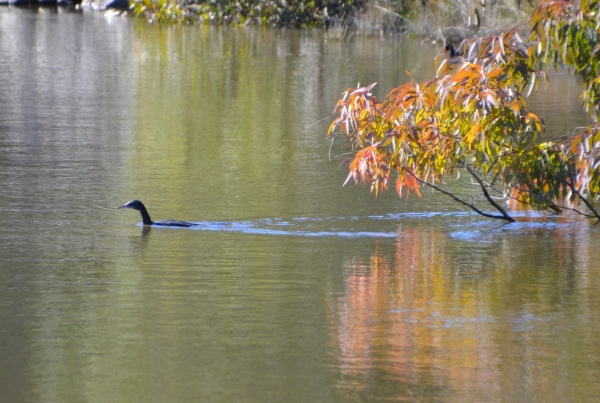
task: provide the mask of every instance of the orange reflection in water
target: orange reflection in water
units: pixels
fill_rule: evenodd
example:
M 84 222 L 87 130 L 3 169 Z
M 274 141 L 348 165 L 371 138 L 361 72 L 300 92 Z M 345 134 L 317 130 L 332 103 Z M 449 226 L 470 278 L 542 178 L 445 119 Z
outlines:
M 339 372 L 338 387 L 345 395 L 368 399 L 413 400 L 416 396 L 425 400 L 443 397 L 444 401 L 486 401 L 508 397 L 550 395 L 551 401 L 572 396 L 549 393 L 554 384 L 564 382 L 566 391 L 572 375 L 556 371 L 559 363 L 545 358 L 559 355 L 570 356 L 562 350 L 576 349 L 582 346 L 557 345 L 556 338 L 567 340 L 573 335 L 555 335 L 556 325 L 552 321 L 570 320 L 570 312 L 550 311 L 557 308 L 552 299 L 557 294 L 572 295 L 574 289 L 589 293 L 590 256 L 593 252 L 589 222 L 582 225 L 555 229 L 546 240 L 539 240 L 548 230 L 526 229 L 513 236 L 493 240 L 489 243 L 459 242 L 440 232 L 400 226 L 393 252 L 388 244 L 380 243 L 369 258 L 354 257 L 345 264 L 349 271 L 343 292 L 328 296 L 332 340 Z M 578 320 L 588 321 L 596 329 L 594 312 Z M 582 333 L 591 346 L 596 346 L 592 336 Z M 569 270 L 577 270 L 576 280 L 570 280 Z M 599 273 L 598 264 L 593 263 L 593 271 Z M 595 353 L 600 357 L 600 349 L 593 347 Z M 580 295 L 573 295 L 574 300 L 582 300 Z

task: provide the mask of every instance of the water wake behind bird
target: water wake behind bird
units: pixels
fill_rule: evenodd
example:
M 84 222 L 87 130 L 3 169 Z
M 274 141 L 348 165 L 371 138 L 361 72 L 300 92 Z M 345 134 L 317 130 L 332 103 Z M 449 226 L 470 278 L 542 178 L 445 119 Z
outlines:
M 260 220 L 223 222 L 209 221 L 190 222 L 191 225 L 184 228 L 190 230 L 207 231 L 230 232 L 260 235 L 316 237 L 333 237 L 356 238 L 360 237 L 391 238 L 396 237 L 396 233 L 387 231 L 366 231 L 353 228 L 341 229 L 343 228 L 327 229 L 322 229 L 327 225 L 327 221 L 334 222 L 327 219 L 315 219 L 320 225 L 315 226 L 313 219 L 299 219 L 288 221 L 277 219 L 264 219 Z

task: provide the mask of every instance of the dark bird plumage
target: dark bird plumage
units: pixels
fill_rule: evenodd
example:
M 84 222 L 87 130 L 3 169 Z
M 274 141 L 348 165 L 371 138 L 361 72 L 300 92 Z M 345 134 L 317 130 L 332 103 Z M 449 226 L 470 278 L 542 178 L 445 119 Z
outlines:
M 463 55 L 460 51 L 456 50 L 452 44 L 448 43 L 444 48 L 445 52 L 449 52 L 449 57 L 462 57 Z
M 118 209 L 131 209 L 139 211 L 142 217 L 143 224 L 149 226 L 155 225 L 153 226 L 179 227 L 190 227 L 195 225 L 189 222 L 169 219 L 165 220 L 155 221 L 157 222 L 152 221 L 150 216 L 146 208 L 142 202 L 138 200 L 133 200 L 122 206 L 118 207 Z

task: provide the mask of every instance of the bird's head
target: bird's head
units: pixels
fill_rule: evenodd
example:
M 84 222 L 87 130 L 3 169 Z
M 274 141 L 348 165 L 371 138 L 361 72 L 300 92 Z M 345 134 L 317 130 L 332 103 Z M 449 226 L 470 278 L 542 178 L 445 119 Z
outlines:
M 450 53 L 450 57 L 462 56 L 462 55 L 461 51 L 457 50 L 451 43 L 447 43 L 445 46 L 444 51 Z
M 139 211 L 145 209 L 143 204 L 141 201 L 137 200 L 133 200 L 123 205 L 118 207 L 118 209 L 133 209 Z

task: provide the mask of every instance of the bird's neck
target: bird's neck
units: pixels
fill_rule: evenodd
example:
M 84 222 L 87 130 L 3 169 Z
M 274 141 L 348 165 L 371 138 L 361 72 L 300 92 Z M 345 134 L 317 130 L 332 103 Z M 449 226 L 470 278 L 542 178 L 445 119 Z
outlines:
M 143 207 L 139 210 L 143 220 L 143 224 L 146 225 L 152 225 L 153 223 L 148 212 L 145 207 Z

